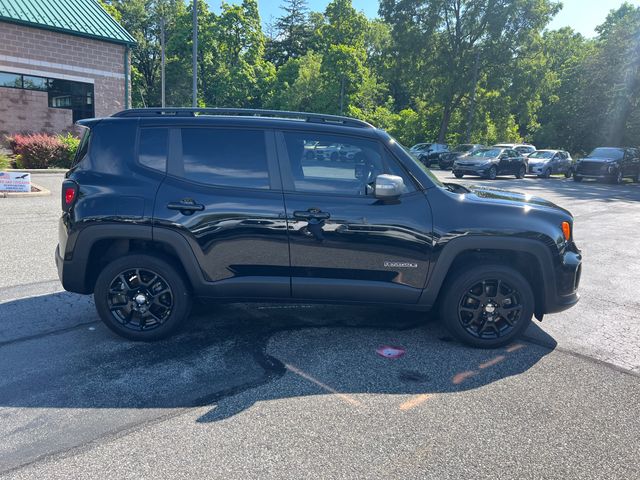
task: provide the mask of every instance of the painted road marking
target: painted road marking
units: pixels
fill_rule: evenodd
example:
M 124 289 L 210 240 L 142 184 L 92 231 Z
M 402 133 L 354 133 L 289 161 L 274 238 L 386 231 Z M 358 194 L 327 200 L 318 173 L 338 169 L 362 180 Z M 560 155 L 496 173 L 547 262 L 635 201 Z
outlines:
M 346 394 L 342 393 L 327 385 L 317 379 L 306 373 L 294 366 L 289 364 L 284 364 L 286 369 L 318 386 L 324 390 L 336 396 L 347 403 L 356 406 L 363 406 L 362 402 Z
M 400 410 L 405 411 L 409 410 L 418 406 L 425 402 L 433 396 L 432 394 L 421 394 L 413 397 L 406 401 L 399 406 Z

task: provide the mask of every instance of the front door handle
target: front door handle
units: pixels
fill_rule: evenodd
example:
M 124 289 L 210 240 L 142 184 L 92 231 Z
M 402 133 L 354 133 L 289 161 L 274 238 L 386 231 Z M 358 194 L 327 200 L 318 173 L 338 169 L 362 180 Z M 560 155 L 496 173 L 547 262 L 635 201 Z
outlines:
M 167 204 L 167 208 L 171 210 L 176 210 L 180 211 L 183 215 L 190 215 L 197 211 L 203 211 L 205 207 L 201 204 L 197 204 L 194 200 L 190 199 L 184 199 L 178 202 L 171 202 Z
M 304 211 L 294 211 L 293 214 L 294 218 L 298 219 L 311 220 L 326 220 L 330 218 L 330 214 L 326 212 L 323 212 L 317 209 L 311 209 Z

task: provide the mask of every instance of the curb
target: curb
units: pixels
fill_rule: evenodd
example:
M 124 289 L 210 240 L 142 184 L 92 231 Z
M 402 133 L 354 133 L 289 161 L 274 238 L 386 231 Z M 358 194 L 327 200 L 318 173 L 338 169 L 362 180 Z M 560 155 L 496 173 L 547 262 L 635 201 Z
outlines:
M 39 185 L 32 182 L 31 186 L 40 190 L 36 192 L 0 192 L 0 198 L 15 198 L 36 197 L 42 197 L 51 195 L 51 192 L 47 189 Z
M 3 171 L 10 172 L 21 172 L 35 174 L 55 174 L 66 173 L 69 169 L 61 169 L 57 168 L 47 169 L 12 169 L 10 168 Z

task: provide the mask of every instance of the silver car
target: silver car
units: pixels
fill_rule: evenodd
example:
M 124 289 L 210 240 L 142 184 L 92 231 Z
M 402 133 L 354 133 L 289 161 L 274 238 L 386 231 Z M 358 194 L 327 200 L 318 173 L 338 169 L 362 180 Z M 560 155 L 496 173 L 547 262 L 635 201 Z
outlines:
M 528 173 L 543 178 L 548 178 L 553 174 L 564 174 L 566 178 L 571 178 L 574 168 L 573 160 L 568 152 L 560 150 L 537 150 L 528 156 Z

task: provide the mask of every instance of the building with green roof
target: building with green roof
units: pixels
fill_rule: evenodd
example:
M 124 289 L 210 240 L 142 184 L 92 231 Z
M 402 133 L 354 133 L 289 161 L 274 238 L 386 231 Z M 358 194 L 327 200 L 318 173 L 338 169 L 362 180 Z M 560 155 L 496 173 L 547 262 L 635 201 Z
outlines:
M 129 107 L 130 99 L 130 49 L 135 43 L 135 39 L 94 0 L 0 0 L 0 133 L 9 134 L 21 132 L 58 132 L 71 130 L 76 120 L 97 116 L 106 116 Z

